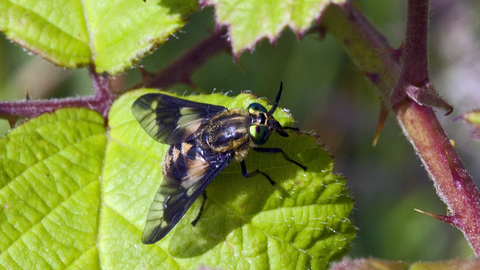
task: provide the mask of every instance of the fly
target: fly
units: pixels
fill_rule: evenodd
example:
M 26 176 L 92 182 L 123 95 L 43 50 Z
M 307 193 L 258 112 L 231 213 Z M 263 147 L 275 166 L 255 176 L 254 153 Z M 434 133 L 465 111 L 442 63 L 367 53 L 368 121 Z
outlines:
M 243 176 L 247 178 L 262 174 L 273 186 L 275 182 L 265 173 L 259 170 L 248 172 L 244 160 L 250 148 L 257 152 L 272 153 L 281 153 L 286 160 L 295 164 L 306 171 L 306 167 L 293 160 L 280 148 L 262 148 L 258 146 L 266 143 L 270 135 L 275 132 L 284 137 L 288 137 L 288 133 L 284 130 L 293 128 L 283 127 L 273 117 L 282 93 L 282 83 L 272 107 L 268 112 L 264 106 L 258 103 L 251 103 L 246 110 L 240 109 L 230 109 L 220 106 L 190 101 L 162 94 L 154 93 L 143 95 L 136 100 L 132 107 L 133 114 L 145 131 L 158 142 L 171 145 L 165 157 L 163 164 L 163 170 L 164 178 L 154 198 L 148 214 L 142 238 L 143 244 L 152 244 L 162 239 L 180 220 L 198 197 L 202 194 L 203 200 L 198 214 L 191 224 L 195 225 L 199 219 L 204 208 L 207 196 L 205 190 L 208 185 L 232 160 L 240 162 Z

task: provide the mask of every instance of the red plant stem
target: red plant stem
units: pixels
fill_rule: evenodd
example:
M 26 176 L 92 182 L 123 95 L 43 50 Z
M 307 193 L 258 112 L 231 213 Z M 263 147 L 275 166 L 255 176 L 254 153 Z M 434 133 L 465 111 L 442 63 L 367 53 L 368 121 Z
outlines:
M 116 97 L 111 91 L 111 86 L 108 78 L 94 72 L 94 67 L 90 67 L 89 69 L 95 92 L 94 96 L 72 98 L 68 98 L 44 100 L 30 100 L 10 102 L 0 102 L 0 117 L 8 120 L 13 123 L 20 118 L 32 118 L 48 112 L 52 112 L 60 108 L 67 107 L 78 107 L 89 108 L 98 111 L 105 118 L 107 118 L 110 107 Z
M 95 90 L 95 94 L 92 100 L 93 104 L 88 104 L 94 107 L 88 107 L 101 113 L 104 118 L 107 121 L 104 123 L 108 123 L 108 114 L 111 106 L 116 98 L 116 96 L 112 91 L 113 89 L 110 81 L 108 77 L 97 74 L 94 67 L 90 65 L 90 73 L 93 84 Z
M 428 80 L 428 51 L 427 53 L 428 45 L 427 43 L 428 39 L 428 20 L 429 0 L 408 0 L 408 7 L 406 31 L 406 37 L 404 45 L 403 64 L 402 77 L 415 86 L 422 86 L 426 84 Z
M 405 134 L 414 147 L 421 160 L 434 183 L 437 193 L 450 209 L 451 223 L 462 231 L 478 257 L 480 253 L 480 194 L 476 186 L 453 148 L 434 113 L 430 107 L 420 105 L 403 95 L 403 100 L 392 100 L 394 110 Z M 402 76 L 397 85 L 395 92 L 406 92 L 409 87 L 428 87 L 428 56 L 427 52 L 428 24 L 428 0 L 409 0 L 404 61 Z M 395 94 L 397 98 L 401 95 Z
M 421 105 L 409 100 L 405 100 L 397 105 L 394 109 L 400 124 L 407 137 L 414 147 L 430 177 L 434 181 L 434 185 L 438 195 L 447 206 L 452 217 L 452 224 L 462 231 L 472 247 L 477 256 L 480 254 L 480 197 L 478 190 L 447 137 L 431 108 Z
M 81 98 L 67 98 L 51 100 L 33 100 L 13 102 L 0 102 L 0 117 L 6 119 L 15 119 L 27 117 L 29 118 L 37 116 L 43 113 L 55 111 L 56 109 L 64 107 L 95 107 L 95 99 L 93 95 L 89 97 Z
M 322 21 L 322 26 L 339 41 L 357 66 L 378 89 L 384 103 L 392 107 L 403 130 L 406 137 L 412 144 L 434 183 L 438 195 L 448 207 L 451 214 L 450 218 L 445 219 L 462 231 L 477 256 L 480 256 L 480 194 L 448 139 L 433 111 L 430 107 L 420 105 L 405 95 L 409 87 L 428 88 L 430 83 L 428 79 L 427 31 L 428 27 L 428 0 L 409 0 L 408 7 L 408 17 L 405 47 L 402 57 L 404 68 L 398 60 L 399 50 L 392 50 L 385 38 L 368 21 L 361 12 L 349 4 L 339 5 L 330 5 L 325 12 Z

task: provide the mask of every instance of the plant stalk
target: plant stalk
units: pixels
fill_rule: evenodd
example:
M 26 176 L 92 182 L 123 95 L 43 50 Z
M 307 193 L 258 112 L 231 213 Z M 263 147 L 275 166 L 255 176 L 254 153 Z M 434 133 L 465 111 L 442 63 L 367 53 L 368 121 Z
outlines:
M 427 52 L 428 22 L 428 0 L 408 0 L 407 30 L 404 51 L 392 49 L 384 37 L 356 8 L 349 4 L 339 5 L 330 5 L 325 12 L 322 19 L 322 26 L 339 41 L 357 66 L 375 86 L 379 92 L 384 103 L 394 111 L 407 139 L 411 142 L 433 182 L 438 195 L 451 211 L 448 221 L 462 231 L 477 256 L 480 256 L 480 193 L 455 151 L 432 109 L 428 104 L 438 104 L 448 111 L 448 104 L 438 98 L 428 79 L 428 56 Z M 426 103 L 422 103 L 411 97 L 418 93 L 425 94 L 428 98 Z M 403 61 L 402 66 L 399 55 Z
M 112 88 L 108 77 L 103 77 L 102 75 L 95 73 L 93 65 L 89 69 L 94 88 L 95 93 L 93 96 L 69 98 L 42 100 L 33 100 L 27 99 L 23 101 L 13 101 L 0 102 L 0 118 L 7 119 L 13 127 L 13 125 L 18 119 L 25 118 L 32 118 L 40 115 L 44 113 L 52 112 L 60 108 L 69 107 L 78 107 L 89 108 L 98 111 L 106 120 L 111 105 L 117 96 L 111 92 Z

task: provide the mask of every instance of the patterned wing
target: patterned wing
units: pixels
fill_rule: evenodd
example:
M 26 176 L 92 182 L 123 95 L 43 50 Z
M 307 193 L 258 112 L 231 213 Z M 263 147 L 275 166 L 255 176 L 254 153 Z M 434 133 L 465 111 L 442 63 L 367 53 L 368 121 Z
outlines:
M 141 96 L 132 104 L 132 113 L 147 133 L 156 140 L 162 143 L 169 144 L 176 144 L 193 139 L 195 133 L 204 121 L 221 112 L 226 110 L 225 107 L 208 104 L 189 101 L 162 94 L 153 93 Z
M 172 145 L 169 150 L 164 162 L 164 178 L 160 187 L 155 196 L 148 214 L 142 238 L 143 244 L 151 244 L 160 240 L 176 225 L 193 203 L 205 189 L 208 185 L 229 163 L 232 159 L 234 152 L 217 153 L 200 149 L 195 145 L 194 141 Z

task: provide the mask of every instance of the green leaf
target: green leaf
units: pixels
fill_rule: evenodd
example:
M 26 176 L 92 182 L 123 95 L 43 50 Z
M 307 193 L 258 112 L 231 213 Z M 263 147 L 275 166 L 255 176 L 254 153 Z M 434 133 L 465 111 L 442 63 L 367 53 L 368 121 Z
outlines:
M 294 31 L 300 35 L 306 32 L 313 22 L 319 19 L 327 5 L 331 3 L 345 3 L 347 0 L 309 0 L 299 1 L 295 0 L 283 1 L 251 0 L 203 0 L 203 5 L 214 5 L 216 12 L 216 19 L 219 24 L 228 26 L 234 54 L 239 55 L 243 50 L 247 49 L 251 50 L 260 39 L 266 37 L 273 43 L 278 39 L 279 35 L 284 28 L 288 26 Z
M 111 74 L 118 73 L 134 63 L 157 46 L 167 40 L 168 36 L 182 27 L 186 21 L 184 16 L 198 8 L 198 3 L 192 0 L 170 1 L 149 0 L 145 1 L 103 1 L 89 0 L 85 1 L 65 0 L 0 0 L 0 29 L 13 41 L 59 66 L 74 68 L 92 64 L 96 67 L 96 73 L 107 72 Z
M 308 167 L 306 172 L 287 161 L 280 155 L 251 152 L 246 159 L 247 168 L 253 170 L 258 168 L 267 173 L 277 183 L 274 188 L 263 177 L 243 178 L 239 164 L 232 162 L 207 188 L 208 197 L 204 213 L 195 227 L 190 226 L 200 207 L 200 201 L 196 202 L 179 223 L 164 239 L 153 245 L 142 245 L 141 237 L 149 207 L 162 179 L 162 159 L 169 146 L 158 143 L 145 133 L 130 111 L 134 100 L 148 91 L 143 90 L 125 94 L 113 104 L 109 117 L 109 131 L 104 130 L 103 121 L 97 113 L 84 109 L 64 109 L 32 120 L 17 128 L 0 140 L 1 179 L 0 200 L 4 210 L 0 219 L 1 234 L 0 265 L 6 268 L 36 268 L 129 269 L 140 267 L 151 269 L 197 269 L 201 266 L 244 269 L 326 269 L 330 261 L 338 259 L 347 252 L 356 231 L 348 217 L 354 202 L 347 192 L 344 178 L 333 174 L 333 161 L 330 155 L 319 146 L 316 136 L 291 132 L 289 138 L 273 135 L 265 147 L 280 147 L 293 159 Z M 246 108 L 253 101 L 267 105 L 266 100 L 244 93 L 234 98 L 219 94 L 184 97 L 192 100 L 232 107 Z M 294 121 L 285 110 L 276 110 L 275 117 L 284 125 L 289 126 Z
M 0 205 L 2 209 L 0 216 L 0 266 L 6 269 L 45 269 L 52 268 L 59 269 L 74 265 L 84 269 L 99 268 L 99 255 L 96 245 L 99 221 L 101 186 L 99 180 L 102 170 L 106 140 L 103 119 L 98 113 L 85 109 L 62 109 L 53 114 L 45 114 L 16 128 L 0 140 Z

